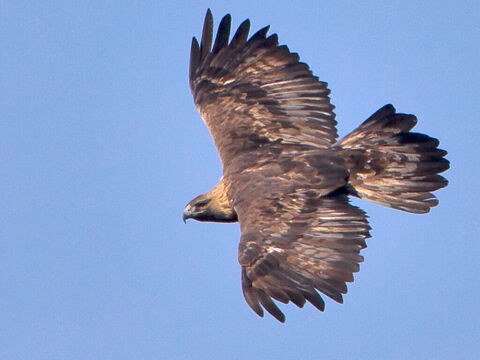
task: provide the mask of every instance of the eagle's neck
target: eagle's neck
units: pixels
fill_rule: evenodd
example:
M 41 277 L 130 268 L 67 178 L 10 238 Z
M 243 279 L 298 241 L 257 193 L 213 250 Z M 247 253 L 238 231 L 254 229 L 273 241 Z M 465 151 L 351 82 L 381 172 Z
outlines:
M 234 209 L 231 204 L 231 200 L 228 196 L 228 185 L 224 178 L 222 177 L 219 183 L 209 192 L 205 196 L 212 199 L 209 204 L 208 211 L 212 221 L 219 222 L 234 222 L 238 221 L 237 215 Z

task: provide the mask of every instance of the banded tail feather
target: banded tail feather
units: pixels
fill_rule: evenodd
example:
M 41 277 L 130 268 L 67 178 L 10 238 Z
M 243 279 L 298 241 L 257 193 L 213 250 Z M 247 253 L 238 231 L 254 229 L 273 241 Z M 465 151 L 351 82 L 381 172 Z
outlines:
M 376 112 L 355 130 L 338 142 L 338 146 L 350 172 L 349 189 L 351 194 L 389 207 L 413 213 L 428 213 L 430 208 L 437 205 L 438 201 L 432 192 L 446 186 L 449 182 L 439 174 L 449 168 L 449 161 L 444 158 L 447 152 L 438 148 L 439 141 L 427 135 L 410 131 L 416 124 L 417 120 L 414 115 L 397 113 L 393 105 L 386 105 Z

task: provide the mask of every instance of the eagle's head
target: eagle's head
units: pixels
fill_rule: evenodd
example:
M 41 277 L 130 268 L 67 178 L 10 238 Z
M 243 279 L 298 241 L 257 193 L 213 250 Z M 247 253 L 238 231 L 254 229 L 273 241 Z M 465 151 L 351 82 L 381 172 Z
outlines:
M 215 222 L 234 222 L 238 221 L 236 212 L 229 204 L 218 197 L 215 197 L 211 192 L 198 196 L 187 204 L 183 212 L 183 219 L 185 223 L 187 219 L 193 219 L 198 221 Z

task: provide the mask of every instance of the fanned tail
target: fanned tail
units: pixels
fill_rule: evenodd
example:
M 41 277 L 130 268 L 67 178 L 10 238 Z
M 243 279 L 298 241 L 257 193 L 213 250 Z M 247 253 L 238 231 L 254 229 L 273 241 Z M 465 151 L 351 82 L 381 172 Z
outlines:
M 413 213 L 428 213 L 430 208 L 437 205 L 438 201 L 432 192 L 447 185 L 448 181 L 438 174 L 449 168 L 449 161 L 444 158 L 447 152 L 438 148 L 439 141 L 424 134 L 410 132 L 417 122 L 416 116 L 407 114 L 397 114 L 393 105 L 386 105 L 376 112 L 355 130 L 336 144 L 350 171 L 349 190 L 353 195 L 390 207 Z

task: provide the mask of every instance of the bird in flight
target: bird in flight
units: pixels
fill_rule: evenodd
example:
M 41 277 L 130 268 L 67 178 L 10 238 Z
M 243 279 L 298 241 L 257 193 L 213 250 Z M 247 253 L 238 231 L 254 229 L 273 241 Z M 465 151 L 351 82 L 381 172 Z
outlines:
M 353 273 L 359 272 L 359 263 L 363 261 L 360 251 L 365 248 L 370 229 L 365 212 L 349 203 L 349 195 L 412 213 L 426 213 L 439 203 L 432 192 L 447 185 L 447 180 L 438 174 L 449 168 L 449 162 L 443 157 L 448 153 L 438 148 L 439 141 L 424 134 L 411 132 L 417 121 L 414 115 L 398 113 L 392 105 L 385 105 L 344 138 L 338 141 L 335 117 L 326 84 L 313 75 L 307 64 L 300 62 L 298 54 L 291 52 L 286 45 L 279 46 L 277 34 L 267 35 L 268 25 L 249 37 L 250 20 L 242 22 L 230 41 L 231 15 L 222 17 L 214 42 L 212 13 L 208 10 L 205 17 L 200 45 L 194 36 L 191 46 L 189 80 L 195 103 L 215 142 L 223 167 L 223 175 L 219 183 L 209 192 L 193 199 L 184 209 L 183 219 L 217 222 L 239 222 L 241 230 L 238 257 L 241 268 L 241 285 L 246 302 L 261 317 L 265 310 L 282 322 L 286 321 L 284 315 L 273 300 L 302 307 L 307 301 L 323 312 L 325 304 L 319 292 L 340 303 L 347 291 L 346 282 L 353 282 Z

